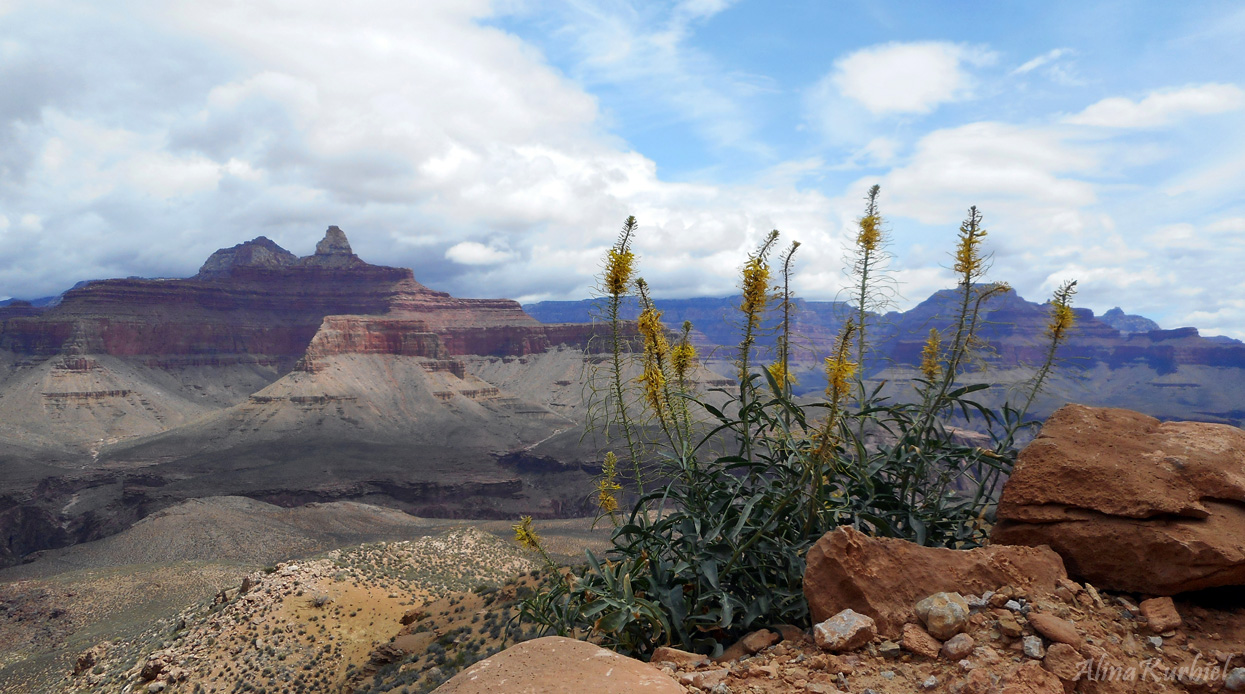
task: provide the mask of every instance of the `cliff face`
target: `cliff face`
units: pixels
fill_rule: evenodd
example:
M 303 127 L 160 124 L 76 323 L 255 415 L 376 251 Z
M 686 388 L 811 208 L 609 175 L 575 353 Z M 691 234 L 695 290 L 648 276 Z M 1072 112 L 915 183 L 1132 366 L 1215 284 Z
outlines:
M 556 391 L 580 392 L 585 354 L 594 330 L 588 325 L 545 325 L 530 317 L 512 300 L 459 299 L 421 285 L 408 269 L 371 265 L 355 255 L 343 231 L 331 226 L 311 256 L 300 258 L 263 237 L 215 252 L 191 279 L 120 279 L 84 282 L 43 307 L 15 301 L 0 307 L 0 481 L 0 549 L 0 566 L 32 551 L 98 537 L 182 499 L 235 493 L 291 505 L 333 499 L 366 499 L 428 515 L 513 516 L 519 513 L 554 515 L 579 512 L 591 481 L 579 468 L 567 474 L 523 472 L 499 460 L 576 424 L 549 405 Z M 558 377 L 520 397 L 471 373 L 467 362 L 497 360 L 496 379 L 513 380 L 530 359 L 550 354 Z M 13 471 L 36 460 L 42 475 L 14 481 Z
M 559 342 L 583 342 L 583 327 L 549 329 L 525 314 L 514 301 L 458 299 L 416 283 L 410 270 L 370 265 L 353 254 L 343 232 L 331 226 L 313 255 L 300 259 L 263 237 L 214 253 L 193 278 L 181 280 L 124 279 L 96 281 L 66 292 L 59 305 L 46 309 L 18 304 L 0 309 L 0 349 L 35 358 L 55 356 L 70 348 L 82 353 L 124 356 L 237 355 L 301 358 L 327 316 L 346 315 L 387 316 L 386 321 L 354 325 L 360 329 L 376 329 L 377 336 L 362 339 L 366 349 L 412 349 L 403 333 L 440 333 L 446 350 L 454 354 L 520 355 L 540 352 Z M 340 333 L 340 323 L 327 328 Z
M 1211 421 L 1239 425 L 1245 422 L 1245 412 L 1238 395 L 1245 380 L 1245 344 L 1232 339 L 1202 337 L 1194 327 L 1161 331 L 1153 321 L 1114 309 L 1100 317 L 1078 308 L 1075 328 L 1058 353 L 1058 370 L 1047 395 L 1040 395 L 1034 412 L 1041 417 L 1067 401 L 1141 411 L 1160 418 Z M 955 290 L 939 291 L 908 311 L 869 316 L 867 332 L 874 350 L 863 371 L 874 384 L 886 381 L 891 396 L 908 397 L 902 390 L 917 373 L 923 347 L 931 328 L 939 328 L 946 339 L 957 310 Z M 1031 302 L 1010 291 L 984 303 L 980 334 L 990 348 L 983 353 L 989 370 L 974 377 L 995 383 L 1023 382 L 1046 357 L 1045 327 L 1049 319 L 1048 306 Z M 799 382 L 797 391 L 815 395 L 825 386 L 822 358 L 828 354 L 851 309 L 843 303 L 796 300 L 792 317 L 794 343 L 792 370 Z M 710 366 L 724 374 L 732 373 L 729 362 L 738 339 L 735 300 L 728 298 L 657 300 L 668 326 L 690 319 L 703 340 L 701 353 L 725 355 L 710 359 Z M 545 302 L 525 307 L 529 313 L 542 320 L 563 322 L 590 321 L 591 302 Z M 757 363 L 773 355 L 775 329 L 758 338 Z M 991 388 L 989 404 L 1000 405 L 1009 394 Z M 775 328 L 779 316 L 769 315 L 765 327 Z M 627 306 L 628 318 L 638 314 L 638 307 Z

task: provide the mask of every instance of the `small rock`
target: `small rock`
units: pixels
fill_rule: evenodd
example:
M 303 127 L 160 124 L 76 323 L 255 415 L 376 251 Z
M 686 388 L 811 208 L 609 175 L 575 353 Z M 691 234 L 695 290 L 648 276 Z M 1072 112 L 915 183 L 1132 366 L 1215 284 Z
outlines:
M 973 652 L 975 643 L 971 636 L 964 634 L 958 634 L 943 644 L 941 651 L 942 655 L 947 659 L 954 662 L 964 659 Z
M 1063 643 L 1055 643 L 1049 648 L 1043 661 L 1043 667 L 1064 682 L 1075 682 L 1082 677 L 1084 660 L 1080 654 L 1070 645 Z
M 652 664 L 656 664 L 664 662 L 686 667 L 693 668 L 709 662 L 709 659 L 703 655 L 692 653 L 666 646 L 661 646 L 654 650 L 651 660 Z
M 1163 639 L 1159 636 L 1152 636 L 1147 638 L 1147 641 L 1156 649 L 1161 649 L 1163 643 Z
M 1141 602 L 1139 607 L 1141 615 L 1147 618 L 1149 629 L 1155 633 L 1163 633 L 1178 628 L 1183 623 L 1171 597 L 1158 597 Z
M 805 694 L 844 694 L 841 690 L 831 685 L 822 683 L 809 683 L 804 688 Z
M 718 662 L 727 662 L 737 660 L 745 656 L 754 654 L 780 641 L 779 635 L 766 629 L 762 629 L 748 634 L 727 649 L 714 660 Z
M 761 629 L 750 633 L 743 638 L 740 642 L 749 654 L 754 654 L 779 642 L 781 638 L 779 635 L 767 629 Z
M 164 691 L 167 686 L 165 682 L 161 681 L 150 682 L 146 687 L 146 691 L 153 694 Z
M 828 651 L 850 651 L 861 647 L 878 635 L 874 619 L 850 609 L 846 609 L 832 617 L 814 626 L 814 640 L 819 647 Z
M 719 683 L 709 690 L 709 694 L 732 694 L 732 693 L 728 685 L 724 683 Z
M 1015 617 L 1010 613 L 1005 613 L 998 616 L 998 626 L 1001 633 L 1010 638 L 1019 638 L 1023 633 L 1023 629 Z
M 922 688 L 927 690 L 932 689 L 936 687 L 938 683 L 937 677 L 931 675 L 922 682 Z
M 879 674 L 885 679 L 893 679 L 895 676 L 895 672 L 887 670 L 889 671 L 883 671 Z
M 1094 606 L 1100 609 L 1105 608 L 1105 603 L 1096 588 L 1091 584 L 1085 582 L 1084 587 L 1089 595 Z
M 1064 687 L 1058 676 L 1044 669 L 1042 665 L 1036 662 L 1030 661 L 1019 668 L 1008 677 L 1001 694 L 1063 694 Z
M 1029 622 L 1037 632 L 1051 641 L 1079 647 L 1083 644 L 1083 639 L 1074 625 L 1070 622 L 1050 614 L 1040 613 L 1035 613 L 1028 616 Z
M 422 609 L 415 608 L 406 611 L 399 620 L 401 625 L 408 625 L 423 620 L 429 615 Z
M 1245 691 L 1245 668 L 1239 667 L 1231 670 L 1227 675 L 1224 682 L 1225 688 L 1233 692 Z
M 929 658 L 937 658 L 941 645 L 939 641 L 935 639 L 919 626 L 915 624 L 910 623 L 904 625 L 901 643 L 903 648 L 917 655 Z
M 901 656 L 903 652 L 899 644 L 893 641 L 887 640 L 882 643 L 878 648 L 878 654 L 883 657 L 890 658 L 897 658 Z
M 1042 641 L 1039 637 L 1030 635 L 1023 638 L 1023 652 L 1027 657 L 1035 659 L 1041 659 L 1045 657 L 1045 650 Z
M 993 676 L 985 670 L 979 669 L 973 669 L 967 676 L 964 681 L 958 684 L 958 687 L 953 687 L 953 691 L 957 691 L 960 694 L 998 694 L 999 690 Z
M 1018 612 L 1022 611 L 1023 607 L 1018 601 L 1014 600 L 1009 600 L 1004 604 L 1004 608 L 1010 610 L 1014 612 Z
M 964 630 L 970 615 L 970 609 L 964 598 L 958 593 L 941 592 L 930 596 L 916 603 L 915 610 L 918 616 L 925 624 L 927 631 L 933 636 L 941 640 L 949 639 Z
M 701 689 L 710 689 L 718 684 L 723 683 L 730 674 L 729 668 L 720 668 L 718 669 L 683 673 L 679 675 L 679 682 L 685 686 L 694 686 Z

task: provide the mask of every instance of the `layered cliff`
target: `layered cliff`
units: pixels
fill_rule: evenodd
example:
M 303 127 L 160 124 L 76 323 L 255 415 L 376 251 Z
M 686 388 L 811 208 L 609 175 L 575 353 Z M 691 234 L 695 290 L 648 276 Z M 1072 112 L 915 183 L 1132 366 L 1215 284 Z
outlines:
M 549 383 L 518 396 L 472 372 L 470 362 L 496 360 L 491 376 L 515 383 L 532 358 L 553 355 L 559 380 L 580 393 L 591 325 L 542 325 L 510 300 L 461 299 L 423 286 L 408 269 L 372 265 L 355 255 L 343 231 L 331 226 L 312 255 L 300 258 L 263 237 L 215 252 L 190 279 L 105 279 L 81 284 L 43 307 L 17 302 L 0 308 L 0 449 L 0 478 L 11 481 L 0 488 L 0 565 L 27 552 L 98 537 L 170 504 L 200 496 L 240 494 L 285 504 L 364 498 L 428 515 L 559 515 L 581 510 L 590 482 L 578 468 L 554 476 L 517 470 L 502 459 L 574 425 L 550 401 L 568 387 Z
M 1115 309 L 1100 317 L 1078 308 L 1075 328 L 1058 353 L 1058 368 L 1044 395 L 1040 395 L 1033 413 L 1042 417 L 1067 401 L 1137 410 L 1161 418 L 1220 422 L 1238 425 L 1245 423 L 1245 409 L 1238 395 L 1245 386 L 1245 344 L 1225 337 L 1202 337 L 1194 327 L 1161 331 L 1153 321 Z M 906 385 L 918 372 L 922 349 L 932 327 L 948 331 L 957 310 L 955 290 L 939 291 L 907 311 L 870 316 L 866 325 L 873 351 L 864 368 L 864 376 L 874 384 L 886 384 L 888 394 L 907 398 Z M 1044 360 L 1048 346 L 1044 337 L 1050 309 L 1009 291 L 984 303 L 980 334 L 987 346 L 980 355 L 985 371 L 967 377 L 993 383 L 1023 383 Z M 815 396 L 825 387 L 821 361 L 832 350 L 834 339 L 851 312 L 844 303 L 796 300 L 792 317 L 793 344 L 792 369 L 798 380 L 797 392 Z M 726 355 L 709 363 L 723 374 L 732 373 L 730 348 L 738 339 L 735 299 L 727 298 L 657 300 L 669 325 L 690 319 L 704 340 L 702 353 Z M 591 302 L 545 302 L 525 307 L 534 317 L 551 322 L 590 321 Z M 777 316 L 770 316 L 758 346 L 758 361 L 772 356 Z M 999 405 L 1017 392 L 1001 386 L 980 396 L 991 405 Z M 629 317 L 638 314 L 638 308 L 628 306 Z

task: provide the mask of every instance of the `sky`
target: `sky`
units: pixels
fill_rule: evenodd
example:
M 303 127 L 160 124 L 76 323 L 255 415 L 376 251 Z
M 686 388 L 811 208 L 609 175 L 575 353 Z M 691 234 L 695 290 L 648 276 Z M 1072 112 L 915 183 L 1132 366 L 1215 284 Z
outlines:
M 587 298 L 603 256 L 628 214 L 638 217 L 640 270 L 659 297 L 721 296 L 734 292 L 738 268 L 771 228 L 800 243 L 793 286 L 806 299 L 834 299 L 842 292 L 844 257 L 870 185 L 879 184 L 899 309 L 953 284 L 949 254 L 969 205 L 982 209 L 994 262 L 990 276 L 1041 302 L 1065 279 L 1079 280 L 1078 304 L 1100 312 L 1115 306 L 1176 326 L 1245 339 L 1245 8 L 1236 2 L 898 2 L 742 0 L 616 1 L 432 0 L 0 1 L 0 298 L 56 295 L 84 278 L 191 276 L 212 251 L 264 235 L 299 255 L 309 255 L 329 224 L 343 227 L 359 256 L 372 263 L 413 268 L 421 283 L 462 296 L 541 300 Z

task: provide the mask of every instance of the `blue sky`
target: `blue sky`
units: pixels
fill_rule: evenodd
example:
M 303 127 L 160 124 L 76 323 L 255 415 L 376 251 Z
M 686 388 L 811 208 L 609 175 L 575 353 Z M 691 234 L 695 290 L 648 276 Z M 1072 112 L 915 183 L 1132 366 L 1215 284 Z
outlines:
M 329 223 L 344 227 L 359 254 L 371 262 L 412 267 L 424 283 L 461 295 L 543 299 L 581 298 L 590 292 L 598 258 L 628 213 L 640 217 L 642 270 L 660 295 L 726 295 L 745 255 L 771 227 L 802 243 L 796 286 L 808 298 L 834 298 L 842 285 L 843 252 L 869 184 L 880 183 L 903 308 L 951 282 L 946 254 L 968 205 L 983 208 L 995 258 L 994 276 L 1039 301 L 1066 277 L 1081 280 L 1080 303 L 1100 312 L 1116 305 L 1173 326 L 1245 338 L 1245 10 L 1239 3 L 1073 2 L 542 2 L 470 0 L 327 2 L 0 1 L 0 297 L 56 294 L 79 279 L 118 276 L 187 276 L 213 251 L 263 234 L 305 255 Z

